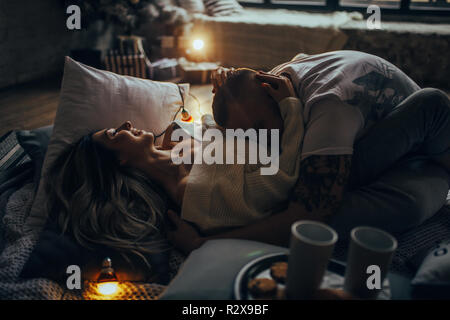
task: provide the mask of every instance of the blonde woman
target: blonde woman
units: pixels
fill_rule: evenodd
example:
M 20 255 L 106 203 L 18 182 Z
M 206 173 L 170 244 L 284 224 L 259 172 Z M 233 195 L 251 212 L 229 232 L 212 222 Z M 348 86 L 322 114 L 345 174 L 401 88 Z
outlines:
M 133 127 L 131 122 L 127 121 L 117 128 L 107 128 L 96 131 L 82 138 L 59 157 L 51 169 L 47 190 L 49 194 L 49 209 L 62 231 L 73 235 L 77 242 L 84 246 L 99 244 L 115 249 L 124 254 L 134 254 L 140 256 L 167 248 L 167 229 L 166 208 L 169 204 L 177 211 L 181 211 L 181 218 L 191 222 L 206 235 L 245 225 L 271 214 L 282 204 L 288 200 L 289 192 L 297 178 L 300 157 L 298 151 L 302 135 L 300 104 L 286 81 L 279 77 L 278 90 L 270 89 L 272 97 L 266 94 L 266 87 L 259 85 L 260 90 L 269 98 L 274 100 L 274 113 L 278 112 L 284 120 L 278 171 L 274 176 L 265 176 L 247 164 L 207 165 L 173 164 L 170 149 L 174 145 L 170 138 L 174 125 L 169 126 L 162 147 L 155 146 L 155 134 Z M 243 70 L 241 76 L 255 75 L 253 71 Z M 191 139 L 179 143 L 191 143 Z

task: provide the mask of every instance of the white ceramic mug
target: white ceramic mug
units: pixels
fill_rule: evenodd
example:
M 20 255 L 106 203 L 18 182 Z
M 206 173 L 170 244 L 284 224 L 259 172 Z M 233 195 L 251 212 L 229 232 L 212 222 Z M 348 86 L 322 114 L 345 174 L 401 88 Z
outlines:
M 286 286 L 286 295 L 288 299 L 309 299 L 320 286 L 335 244 L 338 238 L 337 233 L 330 227 L 320 222 L 303 220 L 294 223 L 291 228 L 291 235 L 290 252 L 288 262 L 288 266 Z
M 375 299 L 382 290 L 384 280 L 389 269 L 393 254 L 397 247 L 397 241 L 392 235 L 382 230 L 371 227 L 356 227 L 351 232 L 351 239 L 348 254 L 344 285 L 344 289 L 348 292 L 357 297 L 365 299 Z

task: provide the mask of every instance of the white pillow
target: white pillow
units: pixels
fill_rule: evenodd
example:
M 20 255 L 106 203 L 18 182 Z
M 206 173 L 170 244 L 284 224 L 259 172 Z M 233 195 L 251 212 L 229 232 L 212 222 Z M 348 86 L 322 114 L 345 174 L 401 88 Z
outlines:
M 176 3 L 180 6 L 180 7 L 184 9 L 189 13 L 191 14 L 196 13 L 202 13 L 205 11 L 205 7 L 203 1 L 204 0 L 181 0 Z
M 216 17 L 223 16 L 229 16 L 244 12 L 243 11 L 243 7 L 239 4 L 237 0 L 204 0 L 205 11 L 206 11 L 208 15 Z
M 40 183 L 35 199 L 25 226 L 30 230 L 40 230 L 46 222 L 47 214 L 44 208 L 45 204 L 45 195 L 44 186 L 46 182 L 46 174 L 49 167 L 66 146 L 76 141 L 85 135 L 93 131 L 105 128 L 116 127 L 129 119 L 135 127 L 159 134 L 167 127 L 187 96 L 189 88 L 188 84 L 180 85 L 180 90 L 176 84 L 167 82 L 160 82 L 120 75 L 100 70 L 84 65 L 66 57 L 59 104 L 55 119 L 53 132 L 43 165 Z M 157 144 L 162 142 L 162 137 L 157 140 Z

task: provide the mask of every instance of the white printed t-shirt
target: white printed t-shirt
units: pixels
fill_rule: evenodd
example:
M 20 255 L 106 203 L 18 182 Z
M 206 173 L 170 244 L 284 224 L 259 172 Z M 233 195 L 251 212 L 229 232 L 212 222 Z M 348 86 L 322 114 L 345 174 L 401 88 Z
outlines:
M 321 155 L 352 154 L 354 142 L 358 140 L 368 128 L 391 112 L 399 103 L 414 92 L 420 89 L 418 85 L 394 65 L 379 57 L 361 52 L 344 50 L 297 58 L 278 66 L 270 71 L 274 74 L 288 76 L 291 80 L 298 96 L 302 102 L 304 109 L 305 132 L 302 150 L 302 159 L 314 154 Z

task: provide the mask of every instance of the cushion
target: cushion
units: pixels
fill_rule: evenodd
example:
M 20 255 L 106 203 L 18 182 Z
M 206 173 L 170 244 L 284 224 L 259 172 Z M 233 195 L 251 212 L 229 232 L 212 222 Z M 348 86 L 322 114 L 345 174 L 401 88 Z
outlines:
M 204 0 L 178 0 L 177 3 L 180 7 L 184 8 L 187 12 L 192 14 L 195 13 L 202 13 L 205 11 L 205 7 L 203 1 Z
M 440 242 L 430 251 L 423 261 L 411 283 L 412 287 L 412 297 L 420 299 L 450 299 L 450 238 L 449 240 Z
M 189 86 L 124 76 L 109 72 L 100 70 L 84 65 L 66 57 L 59 105 L 54 124 L 53 132 L 44 161 L 38 190 L 25 227 L 29 230 L 37 230 L 43 227 L 46 221 L 47 214 L 44 209 L 45 197 L 44 187 L 46 171 L 64 148 L 90 132 L 104 128 L 116 127 L 129 119 L 135 127 L 159 134 L 168 126 L 187 95 Z M 161 143 L 162 139 L 158 139 L 156 144 Z
M 34 178 L 33 180 L 37 188 L 39 183 L 41 172 L 45 156 L 49 142 L 53 129 L 53 125 L 48 126 L 43 127 L 33 130 L 20 130 L 16 132 L 17 140 L 21 146 L 32 160 L 34 164 Z
M 187 299 L 191 300 L 204 299 L 223 300 L 234 299 L 233 288 L 235 278 L 239 272 L 246 264 L 255 259 L 262 256 L 273 253 L 287 253 L 289 249 L 268 244 L 253 241 L 233 239 L 222 239 L 218 240 L 209 240 L 202 246 L 191 253 L 185 261 L 175 278 L 172 280 L 160 299 L 167 300 L 176 299 L 182 300 Z
M 235 0 L 204 0 L 204 3 L 207 14 L 211 16 L 229 16 L 237 13 L 241 13 L 243 10 L 242 6 Z
M 16 137 L 15 131 L 9 131 L 0 138 L 0 174 L 8 169 L 9 169 L 29 161 L 30 159 L 25 151 L 20 145 L 17 140 L 17 135 Z

